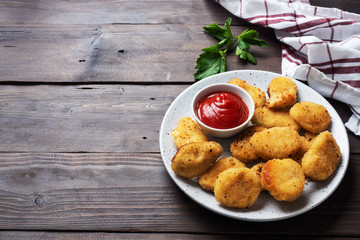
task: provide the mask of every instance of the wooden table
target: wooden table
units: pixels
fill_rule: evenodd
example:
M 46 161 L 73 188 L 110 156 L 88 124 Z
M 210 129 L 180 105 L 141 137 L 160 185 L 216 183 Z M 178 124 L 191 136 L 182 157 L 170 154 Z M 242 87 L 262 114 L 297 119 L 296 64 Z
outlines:
M 0 1 L 0 210 L 0 239 L 182 239 L 186 238 L 207 239 L 230 239 L 240 237 L 283 239 L 310 239 L 315 237 L 337 239 L 346 239 L 360 236 L 360 138 L 349 132 L 351 151 L 349 167 L 341 184 L 332 196 L 319 206 L 305 214 L 283 221 L 258 223 L 235 220 L 216 214 L 200 206 L 188 197 L 173 183 L 162 162 L 159 145 L 159 130 L 165 112 L 175 98 L 194 81 L 193 77 L 195 62 L 202 48 L 214 44 L 214 40 L 202 31 L 202 27 L 213 22 L 223 24 L 231 15 L 212 0 L 179 0 L 59 1 L 45 1 L 26 0 L 20 1 Z M 233 17 L 233 31 L 239 33 L 247 27 L 255 28 L 270 45 L 267 49 L 254 48 L 253 52 L 259 65 L 243 64 L 235 57 L 229 56 L 227 69 L 257 69 L 280 73 L 281 47 L 272 30 L 250 25 L 244 21 Z M 360 14 L 360 6 L 356 0 L 311 0 L 314 5 L 340 8 Z M 352 114 L 345 104 L 329 99 L 344 121 Z

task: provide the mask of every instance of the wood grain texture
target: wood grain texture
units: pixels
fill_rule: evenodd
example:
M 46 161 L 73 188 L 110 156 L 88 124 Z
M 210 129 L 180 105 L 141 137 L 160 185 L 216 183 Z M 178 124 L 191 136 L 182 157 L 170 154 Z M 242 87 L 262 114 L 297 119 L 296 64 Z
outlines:
M 213 21 L 223 23 L 230 14 L 213 0 L 158 0 L 154 1 L 144 0 L 139 0 L 135 1 L 129 0 L 123 0 L 113 1 L 109 0 L 97 1 L 93 0 L 87 1 L 70 1 L 58 0 L 49 2 L 45 0 L 23 0 L 21 1 L 0 1 L 0 21 L 4 24 L 66 24 L 165 24 L 170 24 L 174 23 L 178 24 L 189 23 L 208 24 Z M 241 24 L 246 24 L 244 20 L 236 19 L 234 23 Z
M 341 9 L 342 10 L 351 12 L 359 14 L 360 12 L 359 5 L 357 1 L 347 0 L 338 1 L 336 0 L 335 1 L 331 0 L 310 0 L 311 5 L 322 7 L 335 8 Z
M 172 0 L 168 1 L 164 0 L 151 1 L 147 0 L 136 0 L 138 1 L 125 0 L 113 1 L 109 0 L 97 1 L 93 0 L 87 1 L 68 1 L 58 0 L 49 2 L 45 0 L 23 0 L 21 1 L 0 1 L 0 21 L 4 24 L 73 24 L 154 24 L 190 23 L 207 24 L 211 22 L 223 23 L 231 14 L 226 10 L 217 4 L 215 0 Z M 340 1 L 334 0 L 311 0 L 311 4 L 326 7 L 335 7 L 352 12 L 359 12 L 357 2 L 352 0 L 344 0 Z M 248 23 L 238 18 L 234 18 L 234 23 L 243 25 Z
M 5 85 L 0 88 L 0 134 L 0 152 L 137 152 L 159 152 L 158 137 L 162 119 L 168 107 L 178 94 L 186 88 L 186 86 L 177 86 L 171 87 L 163 85 L 71 85 L 67 86 L 49 85 Z
M 0 2 L 0 20 L 3 24 L 0 28 L 0 72 L 1 76 L 0 81 L 7 82 L 188 82 L 193 82 L 194 69 L 197 57 L 201 53 L 201 49 L 215 44 L 215 40 L 204 33 L 202 27 L 213 22 L 223 24 L 230 14 L 214 1 L 149 1 L 88 1 L 84 2 L 72 1 L 54 1 L 50 4 L 46 1 L 32 1 Z M 263 50 L 256 49 L 252 52 L 259 61 L 259 65 L 243 64 L 237 57 L 229 57 L 227 70 L 242 69 L 261 69 L 276 72 L 280 72 L 279 43 L 274 39 L 272 30 L 254 26 L 273 47 Z M 233 18 L 234 32 L 241 32 L 250 24 L 238 18 Z
M 42 85 L 3 85 L 0 89 L 0 152 L 134 152 L 159 152 L 159 132 L 162 120 L 168 107 L 179 94 L 190 85 L 139 85 L 127 84 L 119 85 L 115 84 L 97 85 Z M 345 123 L 351 114 L 349 108 L 344 104 L 333 100 L 334 105 Z M 360 153 L 359 139 L 352 134 L 349 134 L 352 153 Z
M 165 240 L 169 239 L 178 240 L 188 239 L 209 240 L 224 240 L 237 239 L 241 237 L 241 239 L 263 240 L 265 236 L 257 236 L 246 234 L 241 235 L 235 234 L 214 235 L 206 234 L 198 234 L 166 233 L 109 233 L 103 232 L 99 233 L 93 232 L 52 232 L 40 231 L 36 232 L 26 231 L 15 231 L 17 232 L 6 231 L 0 232 L 0 238 L 10 240 L 20 239 L 35 240 L 43 240 L 47 239 L 58 240 L 96 240 L 100 239 L 105 240 L 114 240 L 131 239 L 135 240 L 139 239 L 144 239 Z M 266 236 L 266 239 L 271 240 L 276 240 L 289 239 L 289 236 Z M 333 237 L 330 239 L 336 240 L 347 240 L 350 238 L 342 237 Z M 303 240 L 303 237 L 291 236 L 291 239 L 298 240 Z M 316 239 L 322 240 L 323 239 L 329 239 L 328 237 L 317 237 Z
M 50 25 L 22 25 L 18 27 L 0 27 L 0 70 L 1 76 L 0 81 L 7 82 L 155 82 L 169 83 L 174 82 L 194 82 L 196 60 L 201 53 L 201 49 L 216 44 L 216 40 L 206 34 L 202 29 L 203 25 L 185 24 L 139 25 L 60 25 L 55 27 Z M 245 64 L 232 52 L 227 56 L 227 70 L 246 69 L 254 69 L 265 70 L 280 73 L 280 45 L 275 38 L 272 30 L 259 27 L 252 27 L 258 30 L 265 40 L 271 45 L 268 49 L 253 47 L 251 51 L 258 61 L 258 65 Z M 234 33 L 240 33 L 247 27 L 241 26 L 233 26 Z
M 357 223 L 358 214 L 354 209 L 360 209 L 360 186 L 356 183 L 360 181 L 360 155 L 351 156 L 349 168 L 342 183 L 332 196 L 319 206 L 309 212 L 294 218 L 286 220 L 286 229 L 281 222 L 261 223 L 244 222 L 223 217 L 203 208 L 185 195 L 171 180 L 163 165 L 160 154 L 92 153 L 6 153 L 0 153 L 0 229 L 27 230 L 55 230 L 135 232 L 162 232 L 228 234 L 258 234 L 310 236 L 358 236 L 360 232 Z M 305 232 L 298 226 L 306 226 Z
M 285 221 L 264 223 L 243 222 L 218 215 L 202 207 L 186 196 L 171 180 L 162 162 L 159 147 L 159 132 L 162 119 L 169 106 L 180 93 L 194 82 L 193 78 L 195 62 L 202 48 L 215 44 L 215 40 L 204 32 L 202 27 L 213 22 L 222 25 L 230 14 L 213 0 L 110 0 L 96 1 L 34 0 L 0 1 L 0 230 L 0 239 L 52 239 L 56 240 L 81 239 L 234 239 L 242 238 L 256 239 L 354 239 L 360 236 L 359 222 L 360 194 L 360 138 L 349 132 L 351 150 L 349 167 L 339 188 L 322 204 L 309 212 Z M 256 69 L 281 73 L 281 45 L 275 38 L 273 30 L 252 25 L 233 16 L 233 32 L 239 33 L 248 27 L 256 29 L 270 45 L 268 49 L 252 48 L 252 52 L 258 60 L 258 65 L 244 64 L 233 54 L 228 56 L 227 70 Z M 336 7 L 360 13 L 359 4 L 353 0 L 311 0 L 311 3 L 329 7 Z M 346 105 L 335 100 L 329 100 L 345 123 L 352 113 Z

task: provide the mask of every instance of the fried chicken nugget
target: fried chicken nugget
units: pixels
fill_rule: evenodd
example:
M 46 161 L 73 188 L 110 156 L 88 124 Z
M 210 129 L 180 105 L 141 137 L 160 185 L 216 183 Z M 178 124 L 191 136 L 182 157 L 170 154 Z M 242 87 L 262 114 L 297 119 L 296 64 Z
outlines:
M 303 135 L 302 149 L 304 154 L 310 147 L 314 141 L 315 137 L 316 139 L 317 134 L 314 134 L 309 132 L 305 132 L 304 137 Z
M 184 145 L 191 142 L 204 142 L 209 141 L 207 137 L 202 130 L 201 130 L 193 119 L 189 117 L 184 117 L 180 119 L 178 124 L 176 128 L 172 131 L 172 135 L 174 138 L 174 142 L 177 148 L 179 148 Z
M 263 166 L 262 171 L 261 178 L 262 182 L 265 187 L 274 198 L 279 201 L 286 201 L 290 202 L 294 201 L 300 197 L 302 193 L 303 189 L 305 185 L 305 176 L 303 171 L 301 167 L 298 163 L 293 160 L 289 158 L 283 159 L 276 159 L 270 160 Z
M 265 106 L 269 108 L 282 109 L 291 106 L 296 103 L 297 99 L 297 93 L 298 91 L 296 83 L 289 78 L 280 76 L 282 77 L 273 78 L 268 87 L 268 90 L 269 98 L 265 105 Z
M 255 108 L 260 107 L 265 105 L 266 99 L 266 95 L 264 91 L 263 91 L 259 88 L 249 84 L 245 81 L 238 78 L 231 79 L 228 83 L 236 85 L 242 88 L 249 93 L 251 97 L 252 97 L 255 104 Z
M 243 167 L 241 168 L 230 168 L 222 172 L 218 177 L 215 183 L 214 192 L 216 201 L 221 202 L 219 203 L 226 207 L 243 208 L 250 207 L 254 204 L 262 190 L 261 183 L 259 178 L 254 171 L 248 168 Z
M 219 143 L 212 141 L 208 142 L 194 142 L 186 144 L 180 148 L 178 150 L 172 159 L 171 167 L 174 172 L 178 175 L 187 179 L 200 176 L 206 172 L 209 168 L 218 158 L 223 152 L 223 148 Z
M 230 150 L 233 156 L 243 162 L 251 162 L 259 158 L 259 157 L 254 148 L 250 143 L 250 139 L 253 135 L 255 132 L 259 132 L 266 129 L 265 127 L 259 126 L 251 126 L 240 133 L 238 137 L 232 142 L 230 146 Z
M 274 127 L 263 131 L 255 133 L 250 139 L 250 143 L 254 148 L 257 154 L 263 159 L 268 160 L 275 158 L 286 158 L 295 153 L 300 148 L 301 144 L 301 140 L 300 136 L 298 132 L 289 127 Z
M 324 181 L 333 174 L 337 167 L 339 163 L 341 155 L 340 149 L 336 141 L 332 135 L 329 131 L 325 131 L 321 133 L 314 139 L 312 144 L 309 149 L 305 154 L 302 160 L 302 167 L 306 176 L 310 178 L 313 181 Z
M 261 181 L 261 176 L 262 171 L 263 167 L 266 163 L 267 162 L 260 162 L 256 164 L 252 167 L 251 166 L 251 170 L 255 171 L 255 172 L 259 178 Z M 261 183 L 262 190 L 266 190 L 266 188 L 264 184 L 263 185 L 262 180 Z
M 253 124 L 263 126 L 268 128 L 275 127 L 290 127 L 299 132 L 301 129 L 300 125 L 291 117 L 289 111 L 287 110 L 276 110 L 270 109 L 266 107 L 262 107 L 255 109 L 255 111 L 252 120 L 251 120 Z
M 290 116 L 303 128 L 307 131 L 317 134 L 327 129 L 331 121 L 331 117 L 327 110 L 324 106 L 311 102 L 306 101 L 300 102 L 295 104 L 290 110 Z
M 296 161 L 300 164 L 301 164 L 301 161 L 304 155 L 308 150 L 313 142 L 313 141 L 317 135 L 309 132 L 305 132 L 304 136 L 300 136 L 301 141 L 301 145 L 298 151 L 291 155 L 290 154 L 290 158 Z
M 224 157 L 222 158 L 221 158 L 212 165 L 204 174 L 199 177 L 198 181 L 201 187 L 206 190 L 210 191 L 214 191 L 214 188 L 215 182 L 219 174 L 225 170 L 229 168 L 238 167 L 246 167 L 244 163 L 233 157 Z

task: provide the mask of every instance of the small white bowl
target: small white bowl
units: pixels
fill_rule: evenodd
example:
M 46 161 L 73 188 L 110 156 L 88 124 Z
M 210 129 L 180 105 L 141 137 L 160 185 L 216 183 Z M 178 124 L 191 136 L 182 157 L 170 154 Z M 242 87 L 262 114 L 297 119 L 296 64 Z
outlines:
M 254 102 L 251 96 L 245 90 L 238 86 L 232 84 L 226 83 L 217 83 L 208 86 L 200 90 L 194 97 L 192 101 L 192 113 L 197 123 L 202 130 L 206 133 L 215 137 L 222 137 L 220 138 L 230 137 L 235 135 L 242 131 L 248 124 L 252 118 L 254 114 L 255 106 Z M 220 129 L 211 127 L 203 123 L 197 116 L 196 111 L 196 107 L 199 101 L 204 97 L 214 92 L 218 92 L 219 91 L 226 92 L 230 92 L 238 96 L 240 96 L 247 106 L 249 111 L 249 115 L 245 122 L 238 126 L 233 128 L 225 129 Z

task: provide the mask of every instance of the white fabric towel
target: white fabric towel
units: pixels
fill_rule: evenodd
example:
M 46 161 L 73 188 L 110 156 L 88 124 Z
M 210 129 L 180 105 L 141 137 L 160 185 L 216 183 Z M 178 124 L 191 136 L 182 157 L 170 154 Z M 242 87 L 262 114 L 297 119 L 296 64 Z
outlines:
M 353 114 L 345 126 L 357 135 L 360 135 L 360 15 L 340 10 L 341 9 L 311 6 L 309 0 L 217 0 L 217 2 L 233 14 L 252 23 L 275 29 L 276 36 L 282 44 L 282 74 L 303 81 L 307 81 L 308 85 L 324 96 L 336 99 L 348 104 Z

